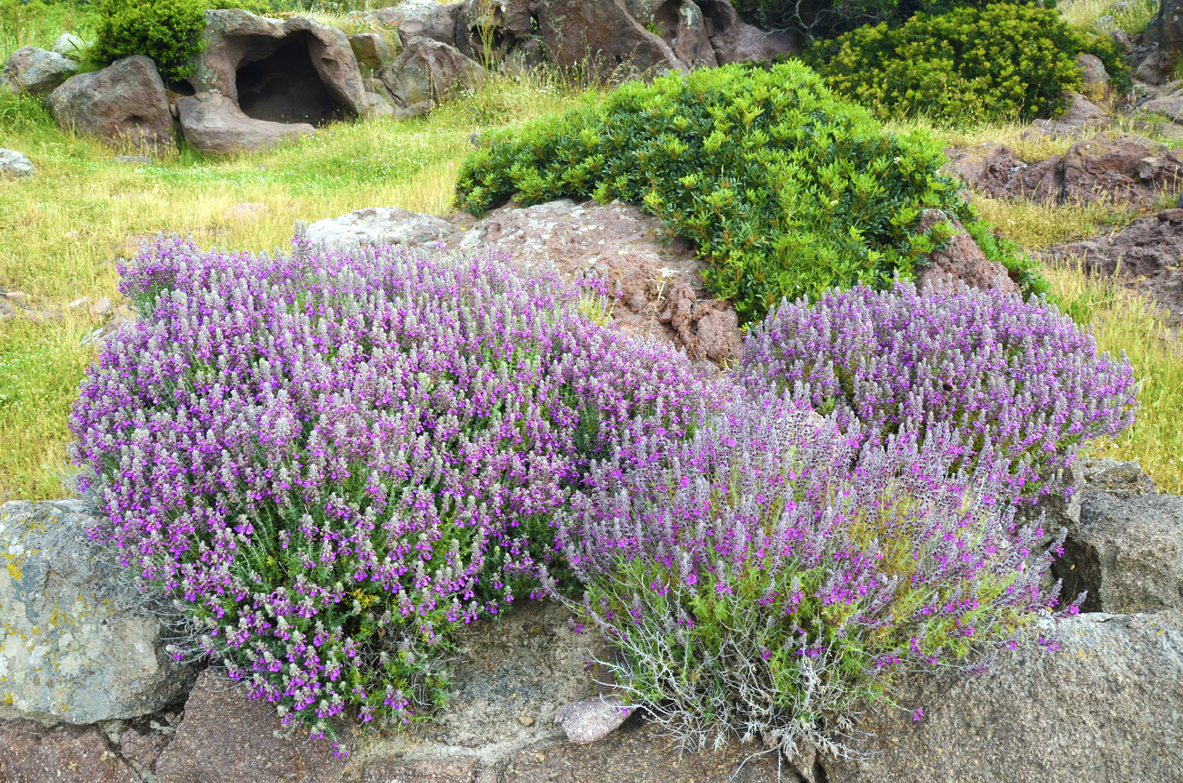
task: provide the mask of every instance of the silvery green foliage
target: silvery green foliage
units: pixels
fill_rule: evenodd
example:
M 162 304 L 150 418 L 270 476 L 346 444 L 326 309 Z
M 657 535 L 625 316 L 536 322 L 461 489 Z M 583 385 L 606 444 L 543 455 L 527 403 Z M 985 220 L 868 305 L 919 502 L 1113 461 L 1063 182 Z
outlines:
M 891 291 L 874 291 L 861 285 L 845 291 L 832 290 L 815 303 L 785 302 L 749 332 L 736 378 L 751 390 L 792 389 L 821 413 L 835 412 L 841 423 L 858 422 L 864 439 L 874 440 L 907 427 L 919 433 L 947 424 L 956 428 L 965 442 L 954 465 L 972 469 L 981 454 L 989 451 L 1005 460 L 1013 494 L 1029 499 L 1054 490 L 1058 474 L 1072 462 L 1080 445 L 1102 435 L 1114 436 L 1133 423 L 1136 407 L 1134 374 L 1128 360 L 1098 354 L 1094 337 L 1043 300 L 1024 301 L 999 293 L 963 288 L 918 292 L 912 284 L 898 281 Z
M 522 278 L 498 258 L 465 259 L 388 247 L 317 253 L 299 238 L 291 256 L 203 250 L 177 239 L 160 241 L 123 269 L 122 291 L 140 308 L 142 318 L 111 337 L 85 379 L 71 418 L 78 462 L 86 467 L 124 565 L 178 601 L 202 629 L 201 650 L 224 657 L 231 677 L 247 681 L 251 695 L 274 703 L 282 717 L 319 728 L 352 705 L 364 722 L 379 714 L 406 720 L 438 696 L 447 678 L 433 662 L 454 626 L 497 612 L 527 585 L 517 575 L 554 552 L 550 516 L 563 506 L 596 455 L 607 456 L 621 437 L 680 437 L 717 392 L 671 347 L 629 339 L 580 316 L 575 294 L 552 278 Z
M 706 420 L 690 440 L 672 445 L 646 435 L 628 445 L 627 458 L 598 463 L 589 478 L 595 490 L 573 498 L 570 512 L 561 516 L 560 535 L 567 561 L 588 590 L 578 610 L 621 648 L 623 660 L 605 662 L 631 695 L 690 750 L 714 747 L 734 737 L 783 751 L 790 760 L 812 749 L 846 755 L 855 712 L 864 701 L 888 698 L 894 673 L 912 670 L 976 671 L 986 667 L 1000 646 L 1010 644 L 1028 619 L 1056 604 L 1056 596 L 1039 593 L 1040 565 L 1051 557 L 1035 551 L 1042 530 L 1017 527 L 1006 484 L 1005 462 L 984 451 L 973 468 L 958 469 L 963 444 L 947 424 L 936 424 L 921 438 L 907 427 L 878 444 L 864 443 L 856 424 L 843 426 L 832 416 L 822 424 L 812 423 L 809 410 L 789 397 L 764 396 L 756 401 L 737 400 Z

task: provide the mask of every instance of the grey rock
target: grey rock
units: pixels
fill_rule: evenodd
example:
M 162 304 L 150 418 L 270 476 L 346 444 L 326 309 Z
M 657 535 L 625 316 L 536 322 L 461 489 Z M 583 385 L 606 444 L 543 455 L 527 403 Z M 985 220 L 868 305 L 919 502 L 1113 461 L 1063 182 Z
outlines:
M 1076 62 L 1081 71 L 1081 84 L 1084 92 L 1098 99 L 1106 97 L 1110 88 L 1111 78 L 1100 58 L 1094 55 L 1081 53 L 1077 58 Z
M 14 150 L 0 149 L 0 176 L 23 178 L 32 176 L 35 172 L 35 168 L 30 159 L 22 153 Z
M 208 153 L 231 153 L 267 149 L 285 140 L 295 139 L 316 132 L 312 125 L 304 123 L 284 123 L 259 120 L 246 116 L 230 97 L 214 93 L 178 97 L 176 102 L 181 130 L 187 142 L 200 151 Z
M 51 47 L 52 52 L 77 60 L 81 59 L 91 44 L 73 33 L 63 33 L 54 43 Z
M 355 12 L 353 17 L 364 23 L 379 25 L 396 31 L 401 45 L 405 46 L 413 37 L 424 37 L 454 46 L 458 45 L 455 36 L 464 2 L 437 3 L 432 0 L 405 0 L 397 5 L 366 12 Z
M 693 0 L 683 0 L 678 12 L 677 24 L 672 45 L 673 52 L 678 59 L 692 68 L 707 67 L 715 67 L 720 65 L 708 34 L 705 18 L 701 9 Z
M 78 64 L 73 60 L 56 53 L 30 46 L 26 46 L 19 49 L 11 55 L 0 72 L 0 84 L 15 94 L 46 95 L 50 93 L 78 70 Z
M 381 69 L 377 74 L 389 92 L 396 108 L 407 108 L 426 101 L 440 102 L 452 99 L 461 91 L 476 89 L 485 82 L 485 71 L 481 65 L 460 53 L 455 47 L 424 37 L 411 38 L 399 59 Z
M 1055 138 L 1061 136 L 1079 134 L 1087 129 L 1101 127 L 1108 124 L 1108 118 L 1104 111 L 1080 94 L 1074 92 L 1070 97 L 1067 111 L 1057 118 L 1036 120 L 1032 125 L 1032 130 L 1036 133 Z
M 458 230 L 454 225 L 438 217 L 420 214 L 397 208 L 368 208 L 330 219 L 319 220 L 308 226 L 306 236 L 314 244 L 337 248 L 357 247 L 363 245 L 398 245 L 421 246 L 448 239 Z
M 1052 574 L 1064 580 L 1064 595 L 1069 598 L 1086 589 L 1090 594 L 1081 608 L 1085 611 L 1113 613 L 1154 612 L 1183 607 L 1183 497 L 1161 494 L 1119 498 L 1104 492 L 1087 491 L 1081 503 L 1079 532 L 1065 543 L 1065 556 L 1053 564 Z
M 360 70 L 348 37 L 342 31 L 299 16 L 281 20 L 260 17 L 238 9 L 205 11 L 206 27 L 203 33 L 204 49 L 191 60 L 194 70 L 190 82 L 197 93 L 216 92 L 229 97 L 249 117 L 267 121 L 319 123 L 361 114 L 363 108 L 364 92 Z
M 173 118 L 169 110 L 165 88 L 153 61 L 146 57 L 138 55 L 116 61 L 111 66 L 96 72 L 81 74 L 69 78 L 50 94 L 46 102 L 59 127 L 85 135 L 95 136 L 107 143 L 119 146 L 127 144 L 143 148 L 172 148 L 175 144 L 173 132 Z
M 618 695 L 611 694 L 606 696 L 590 698 L 565 705 L 557 711 L 553 721 L 563 729 L 569 742 L 579 744 L 588 744 L 601 739 L 617 729 L 631 714 L 634 708 L 626 706 Z
M 101 524 L 103 519 L 90 515 L 81 502 L 65 500 L 45 502 L 9 502 L 0 507 L 0 553 L 7 567 L 0 571 L 0 718 L 28 718 L 48 723 L 64 721 L 79 724 L 145 715 L 183 698 L 193 681 L 194 671 L 174 663 L 164 648 L 167 629 L 145 595 L 121 578 L 122 569 L 108 563 L 98 548 L 87 540 L 87 531 Z
M 660 36 L 648 30 L 632 17 L 623 0 L 538 0 L 537 16 L 541 35 L 551 61 L 561 68 L 586 67 L 605 76 L 625 78 L 640 74 L 688 70 L 688 65 L 677 58 L 668 43 Z
M 1118 28 L 1110 31 L 1109 36 L 1120 48 L 1123 53 L 1128 53 L 1133 49 L 1133 45 L 1129 35 L 1123 30 Z
M 386 41 L 378 33 L 360 33 L 349 36 L 349 42 L 359 65 L 375 70 L 394 59 L 394 55 Z
M 790 54 L 801 55 L 804 41 L 787 32 L 767 32 L 741 21 L 729 0 L 704 0 L 699 4 L 712 29 L 710 40 L 720 65 L 741 62 L 763 62 L 785 57 Z
M 367 92 L 365 96 L 365 105 L 362 114 L 363 118 L 370 119 L 379 118 L 394 115 L 395 110 L 390 101 L 384 94 Z
M 915 783 L 1044 783 L 1051 780 L 1079 783 L 1111 783 L 1115 781 L 1176 781 L 1183 766 L 1183 632 L 1183 612 L 1173 610 L 1151 615 L 1082 615 L 1059 622 L 1059 651 L 1043 652 L 1033 637 L 1055 633 L 1052 620 L 1040 620 L 1033 636 L 1014 651 L 1003 651 L 991 669 L 980 676 L 948 681 L 916 674 L 905 679 L 898 702 L 904 709 L 883 708 L 866 713 L 855 729 L 868 735 L 856 748 L 870 755 L 859 762 L 827 760 L 824 767 L 831 783 L 881 783 L 888 780 Z M 922 708 L 924 717 L 914 722 L 912 709 Z
M 1155 49 L 1134 69 L 1133 76 L 1135 80 L 1154 85 L 1162 84 L 1169 80 L 1172 72 L 1171 60 L 1159 49 Z

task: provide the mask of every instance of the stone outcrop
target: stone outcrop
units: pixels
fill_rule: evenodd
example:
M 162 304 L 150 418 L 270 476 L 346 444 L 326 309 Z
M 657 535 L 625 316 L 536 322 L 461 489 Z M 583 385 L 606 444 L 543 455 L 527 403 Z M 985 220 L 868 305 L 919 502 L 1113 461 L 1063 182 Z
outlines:
M 97 727 L 63 726 L 48 728 L 32 721 L 0 721 L 0 781 L 7 783 L 141 783 L 141 779 L 129 765 L 109 750 L 106 739 Z
M 984 290 L 997 290 L 1017 296 L 1021 296 L 1021 289 L 1008 275 L 1006 269 L 999 263 L 990 261 L 958 220 L 939 210 L 931 209 L 923 213 L 916 229 L 917 233 L 926 232 L 939 223 L 948 222 L 952 227 L 952 235 L 945 246 L 924 255 L 925 264 L 921 267 L 917 276 L 917 286 L 922 289 L 942 286 L 951 281 Z
M 1057 118 L 1036 120 L 1032 125 L 1032 130 L 1036 133 L 1052 137 L 1079 135 L 1090 129 L 1098 129 L 1108 125 L 1109 119 L 1103 110 L 1078 93 L 1073 93 L 1070 97 L 1067 111 Z
M 306 123 L 287 123 L 263 121 L 247 117 L 230 97 L 216 93 L 205 93 L 194 96 L 180 96 L 175 101 L 180 128 L 187 142 L 195 148 L 205 153 L 230 153 L 268 149 L 285 140 L 295 139 L 314 132 L 316 128 Z
M 1004 651 L 986 674 L 950 681 L 916 675 L 905 681 L 899 709 L 885 708 L 866 713 L 855 729 L 872 735 L 857 748 L 870 755 L 859 763 L 825 761 L 826 779 L 832 783 L 881 783 L 885 781 L 987 783 L 1044 783 L 1050 779 L 1084 783 L 1176 779 L 1183 764 L 1183 682 L 1183 612 L 1174 610 L 1150 615 L 1084 614 L 1059 622 L 1059 650 L 1046 652 L 1032 639 L 1014 651 Z M 1057 632 L 1051 620 L 1044 620 L 1035 633 L 1049 638 Z
M 335 757 L 329 740 L 309 740 L 306 731 L 286 732 L 273 708 L 265 702 L 248 700 L 242 691 L 222 673 L 208 668 L 199 676 L 186 704 L 185 714 L 173 739 L 155 761 L 155 772 L 159 783 L 285 783 L 293 779 L 307 783 L 335 783 L 341 780 L 345 760 Z
M 424 37 L 454 46 L 459 46 L 456 35 L 464 2 L 437 3 L 432 0 L 405 0 L 397 5 L 365 12 L 355 12 L 353 16 L 363 23 L 382 26 L 395 31 L 401 46 L 406 46 L 413 37 Z
M 1055 247 L 1047 254 L 1052 258 L 1081 262 L 1088 272 L 1108 277 L 1117 276 L 1118 281 L 1151 298 L 1162 308 L 1173 323 L 1183 321 L 1183 270 L 1178 262 L 1183 255 L 1183 215 L 1174 219 L 1169 209 L 1159 217 L 1139 218 L 1113 236 L 1101 235 L 1090 239 Z
M 22 153 L 14 150 L 0 149 L 0 176 L 20 178 L 31 177 L 35 172 L 35 168 L 30 159 Z
M 382 68 L 377 75 L 396 108 L 406 109 L 426 102 L 439 102 L 449 100 L 462 91 L 476 89 L 484 83 L 485 71 L 480 64 L 463 55 L 453 46 L 423 37 L 417 37 L 410 40 L 401 55 L 392 63 Z
M 51 47 L 52 52 L 77 60 L 82 58 L 91 44 L 73 33 L 65 33 L 57 39 Z
M 359 65 L 375 70 L 394 59 L 394 54 L 382 36 L 376 33 L 357 33 L 349 37 L 350 44 Z
M 684 70 L 686 66 L 675 55 L 667 42 L 633 18 L 622 0 L 596 0 L 589 2 L 574 0 L 538 0 L 537 16 L 541 35 L 551 61 L 562 68 L 584 67 L 606 74 L 652 73 L 667 70 Z
M 88 531 L 100 523 L 78 500 L 39 503 L 9 502 L 0 507 L 0 649 L 0 718 L 29 718 L 48 723 L 64 721 L 77 724 L 134 717 L 153 712 L 184 697 L 195 673 L 175 663 L 164 649 L 167 630 L 138 589 L 119 580 L 120 568 L 107 563 L 99 549 L 88 542 Z
M 1163 190 L 1174 187 L 1183 175 L 1183 149 L 1171 150 L 1138 136 L 1100 134 L 1095 137 L 1077 142 L 1070 147 L 1067 153 L 1029 164 L 1018 158 L 1011 149 L 1000 144 L 989 143 L 962 150 L 947 150 L 951 160 L 942 170 L 962 178 L 969 186 L 994 198 L 1029 198 L 1040 202 L 1061 203 L 1127 203 L 1134 206 L 1149 206 L 1155 202 Z
M 196 93 L 216 92 L 229 97 L 250 118 L 267 121 L 308 123 L 313 125 L 359 115 L 364 107 L 364 92 L 360 70 L 348 37 L 341 31 L 304 17 L 293 17 L 281 20 L 261 17 L 236 9 L 206 11 L 206 27 L 203 33 L 204 49 L 191 60 L 194 70 L 190 82 Z
M 700 4 L 708 23 L 707 30 L 719 64 L 772 61 L 791 54 L 800 55 L 803 50 L 803 41 L 795 39 L 792 34 L 785 32 L 766 32 L 740 20 L 729 0 L 706 0 Z
M 558 710 L 554 719 L 555 723 L 562 727 L 568 741 L 577 744 L 588 744 L 598 741 L 617 729 L 632 713 L 634 709 L 624 705 L 619 696 L 611 695 L 586 699 L 565 705 Z
M 0 72 L 0 86 L 6 87 L 16 95 L 25 94 L 37 96 L 49 94 L 77 71 L 79 66 L 75 61 L 60 54 L 30 46 L 26 46 L 19 49 L 11 55 Z
M 441 218 L 420 214 L 397 208 L 368 208 L 335 218 L 317 221 L 308 226 L 304 236 L 313 243 L 345 248 L 376 244 L 392 244 L 414 246 L 421 246 L 449 239 L 456 233 L 458 227 Z
M 61 129 L 97 137 L 110 144 L 120 146 L 127 144 L 146 149 L 171 148 L 175 145 L 172 116 L 170 112 L 164 85 L 153 61 L 146 57 L 138 55 L 122 59 L 99 71 L 71 76 L 47 97 L 47 106 Z

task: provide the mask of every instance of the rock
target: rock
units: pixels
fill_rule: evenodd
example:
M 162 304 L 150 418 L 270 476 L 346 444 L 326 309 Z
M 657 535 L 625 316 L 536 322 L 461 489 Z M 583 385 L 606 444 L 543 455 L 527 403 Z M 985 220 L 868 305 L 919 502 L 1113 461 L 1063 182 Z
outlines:
M 206 27 L 203 33 L 204 49 L 191 60 L 194 70 L 190 83 L 197 93 L 217 92 L 234 102 L 247 117 L 266 121 L 318 124 L 361 114 L 363 109 L 364 93 L 361 74 L 348 37 L 340 30 L 297 16 L 280 20 L 260 17 L 238 9 L 206 10 Z
M 400 43 L 404 47 L 413 37 L 424 37 L 454 46 L 459 46 L 456 36 L 463 3 L 459 2 L 447 4 L 437 3 L 432 0 L 406 0 L 394 6 L 356 14 L 361 21 L 397 30 Z
M 1004 650 L 986 674 L 950 681 L 915 674 L 905 679 L 898 702 L 906 710 L 885 708 L 867 712 L 854 729 L 868 734 L 855 748 L 870 755 L 858 762 L 826 760 L 826 778 L 833 783 L 881 783 L 885 781 L 983 783 L 1043 783 L 1048 780 L 1099 783 L 1177 779 L 1183 761 L 1183 612 L 1173 610 L 1151 615 L 1116 616 L 1099 614 L 1079 615 L 1059 622 L 1059 651 L 1045 653 L 1031 640 L 1014 651 Z M 1052 620 L 1040 620 L 1036 632 L 1045 636 L 1053 633 Z M 923 709 L 923 718 L 913 721 L 913 708 Z
M 563 69 L 585 67 L 604 76 L 626 78 L 635 74 L 649 74 L 672 70 L 683 71 L 689 67 L 676 57 L 670 47 L 661 37 L 646 29 L 632 17 L 622 0 L 538 0 L 537 16 L 541 35 L 551 62 Z
M 1172 64 L 1180 60 L 1183 55 L 1183 4 L 1178 0 L 1161 0 L 1157 17 L 1158 27 L 1158 38 L 1160 45 L 1158 51 L 1162 60 Z
M 765 32 L 740 20 L 729 0 L 706 0 L 700 4 L 705 15 L 712 23 L 714 30 L 710 39 L 720 65 L 739 62 L 757 62 L 772 61 L 791 54 L 799 55 L 803 52 L 804 42 L 787 32 Z
M 102 523 L 102 519 L 89 514 L 81 502 L 64 500 L 45 502 L 9 502 L 0 507 L 0 556 L 6 560 L 7 570 L 0 570 L 0 718 L 29 718 L 48 723 L 63 721 L 78 724 L 136 717 L 157 711 L 183 697 L 193 682 L 192 668 L 175 664 L 164 648 L 168 631 L 145 595 L 122 579 L 122 568 L 107 563 L 87 538 L 87 531 Z
M 458 230 L 454 225 L 438 217 L 420 214 L 397 208 L 368 208 L 330 219 L 319 220 L 307 227 L 307 237 L 312 243 L 338 248 L 356 247 L 360 245 L 383 245 L 388 244 L 416 246 L 427 245 L 449 239 Z
M 1160 221 L 1154 217 L 1135 220 L 1115 236 L 1102 235 L 1089 240 L 1058 246 L 1050 250 L 1049 257 L 1062 259 L 1071 258 L 1081 260 L 1085 269 L 1094 274 L 1110 276 L 1120 273 L 1119 281 L 1156 301 L 1158 305 L 1167 310 L 1169 319 L 1174 323 L 1183 322 L 1183 271 L 1178 262 L 1183 255 L 1183 225 Z
M 692 68 L 715 67 L 719 64 L 711 41 L 708 35 L 704 16 L 701 9 L 691 0 L 683 0 L 679 9 L 672 47 L 675 57 Z
M 1183 223 L 1183 208 L 1174 208 L 1163 210 L 1157 213 L 1156 218 L 1161 222 L 1172 223 L 1176 224 Z
M 19 49 L 11 55 L 0 72 L 0 84 L 15 94 L 46 95 L 53 91 L 78 70 L 78 64 L 73 60 L 59 54 L 30 46 L 26 46 Z
M 1175 90 L 1165 96 L 1152 99 L 1139 106 L 1140 111 L 1157 113 L 1165 115 L 1174 122 L 1183 122 L 1183 90 Z
M 962 150 L 947 150 L 951 159 L 942 170 L 962 178 L 968 185 L 994 198 L 1029 198 L 1042 202 L 1090 203 L 1096 201 L 1111 203 L 1126 203 L 1141 207 L 1153 205 L 1163 190 L 1173 188 L 1183 174 L 1183 150 L 1170 150 L 1139 136 L 1099 134 L 1094 138 L 1078 142 L 1063 156 L 1057 156 L 1029 165 L 1020 160 L 1010 149 L 999 144 L 989 143 Z
M 143 734 L 133 728 L 124 732 L 120 738 L 120 751 L 124 758 L 138 764 L 144 769 L 154 771 L 158 758 L 170 740 L 169 736 L 161 733 L 155 733 Z
M 1089 593 L 1081 611 L 1115 613 L 1152 612 L 1183 607 L 1183 497 L 1168 495 L 1144 495 L 1121 500 L 1104 492 L 1088 492 L 1081 502 L 1080 529 L 1065 545 L 1065 556 L 1052 565 L 1053 576 L 1064 580 L 1064 596 L 1071 598 L 1086 589 Z
M 1037 133 L 1051 137 L 1079 134 L 1091 128 L 1101 127 L 1108 124 L 1109 120 L 1105 112 L 1078 93 L 1072 93 L 1067 111 L 1059 117 L 1048 120 L 1036 120 L 1032 125 L 1032 129 Z
M 525 41 L 530 33 L 533 21 L 529 0 L 498 0 L 490 3 L 485 0 L 468 0 L 462 4 L 456 24 L 455 46 L 465 55 L 482 62 L 487 58 L 493 62 L 500 62 L 509 49 Z M 492 49 L 485 53 L 485 41 L 482 36 L 488 36 Z
M 119 60 L 100 71 L 76 75 L 66 80 L 48 96 L 47 105 L 60 128 L 86 135 L 93 135 L 112 145 L 131 144 L 145 149 L 174 147 L 173 123 L 163 83 L 152 59 L 137 55 Z
M 468 783 L 472 781 L 478 767 L 478 760 L 473 757 L 458 759 L 439 759 L 410 761 L 397 759 L 384 759 L 367 765 L 364 774 L 363 783 Z
M 32 176 L 35 172 L 35 167 L 27 156 L 17 151 L 4 149 L 0 149 L 0 176 L 23 178 Z
M 1129 35 L 1123 30 L 1118 28 L 1109 31 L 1108 35 L 1113 42 L 1117 44 L 1120 49 L 1123 53 L 1128 53 L 1133 49 L 1133 45 Z
M 1082 53 L 1077 56 L 1076 62 L 1081 71 L 1082 93 L 1094 101 L 1107 99 L 1111 91 L 1111 79 L 1102 61 L 1095 55 Z
M 668 233 L 661 221 L 619 201 L 603 206 L 590 201 L 578 206 L 567 199 L 525 208 L 507 206 L 493 211 L 459 238 L 459 248 L 467 252 L 490 250 L 508 254 L 515 264 L 527 270 L 553 265 L 568 282 L 599 280 L 605 294 L 617 300 L 612 310 L 613 324 L 630 335 L 664 339 L 684 348 L 691 357 L 720 361 L 739 352 L 741 338 L 731 305 L 708 296 L 702 281 L 703 262 L 694 258 L 693 248 L 681 240 L 666 241 Z
M 396 108 L 407 108 L 425 101 L 441 102 L 452 99 L 460 90 L 474 90 L 484 84 L 485 72 L 482 66 L 459 52 L 455 47 L 428 38 L 418 37 L 410 40 L 399 58 L 379 71 L 377 75 L 389 91 Z
M 580 745 L 559 741 L 548 741 L 516 752 L 506 760 L 500 783 L 617 783 L 621 781 L 643 781 L 647 783 L 772 783 L 797 779 L 787 762 L 779 771 L 776 757 L 770 754 L 752 755 L 764 749 L 753 744 L 745 745 L 733 744 L 716 752 L 682 753 L 652 725 L 630 723 L 594 745 Z
M 1007 274 L 1006 269 L 999 263 L 990 261 L 958 220 L 939 210 L 931 209 L 923 213 L 916 229 L 916 234 L 926 232 L 939 223 L 947 221 L 952 224 L 952 236 L 945 247 L 925 255 L 925 262 L 917 277 L 918 289 L 943 286 L 951 278 L 970 287 L 985 290 L 995 290 L 1021 297 L 1021 289 Z
M 191 96 L 180 96 L 176 100 L 181 130 L 187 142 L 195 148 L 205 153 L 230 153 L 267 149 L 285 140 L 294 139 L 316 132 L 311 124 L 270 122 L 247 117 L 230 97 L 213 92 Z
M 1135 80 L 1154 85 L 1162 84 L 1169 80 L 1173 69 L 1169 59 L 1163 55 L 1161 51 L 1156 49 L 1135 68 L 1132 75 Z
M 569 743 L 586 744 L 596 742 L 617 729 L 631 714 L 634 708 L 625 706 L 618 695 L 603 696 L 566 704 L 557 711 L 554 722 L 563 728 Z
M 378 33 L 360 33 L 349 36 L 349 42 L 359 65 L 375 70 L 394 59 L 394 55 L 386 41 Z
M 73 33 L 63 33 L 54 43 L 51 47 L 52 52 L 77 60 L 82 59 L 91 44 Z
M 295 729 L 289 737 L 271 705 L 250 699 L 220 672 L 208 668 L 200 674 L 185 706 L 185 714 L 175 736 L 156 761 L 156 775 L 160 783 L 267 783 L 296 780 L 306 783 L 338 783 L 346 760 L 335 757 L 329 739 L 309 740 L 306 730 Z M 348 723 L 337 732 L 347 746 Z
M 49 728 L 28 720 L 6 721 L 0 720 L 0 781 L 7 783 L 140 783 L 140 778 L 128 764 L 109 750 L 106 739 L 97 727 L 61 726 Z
M 373 119 L 395 115 L 395 109 L 392 105 L 390 100 L 383 94 L 368 92 L 365 95 L 365 105 L 361 116 L 367 119 Z

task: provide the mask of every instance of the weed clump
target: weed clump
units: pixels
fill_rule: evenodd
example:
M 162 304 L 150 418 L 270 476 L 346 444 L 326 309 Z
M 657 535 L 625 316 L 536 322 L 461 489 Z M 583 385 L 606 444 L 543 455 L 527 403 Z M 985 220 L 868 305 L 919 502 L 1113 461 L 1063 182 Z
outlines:
M 584 107 L 493 136 L 490 146 L 467 157 L 457 181 L 456 206 L 478 214 L 514 196 L 529 204 L 565 197 L 628 201 L 666 221 L 678 234 L 697 243 L 699 256 L 709 260 L 704 280 L 716 294 L 733 302 L 743 321 L 758 319 L 782 297 L 818 296 L 830 288 L 864 284 L 881 289 L 897 275 L 909 277 L 938 239 L 914 231 L 923 209 L 939 207 L 976 230 L 979 222 L 969 206 L 955 195 L 959 185 L 937 171 L 946 160 L 936 142 L 922 134 L 897 135 L 884 132 L 865 109 L 835 98 L 813 71 L 792 61 L 766 69 L 736 65 L 662 77 L 650 84 L 630 83 L 610 94 L 601 105 Z M 989 250 L 1007 269 L 1024 270 L 1031 263 L 1000 243 Z

